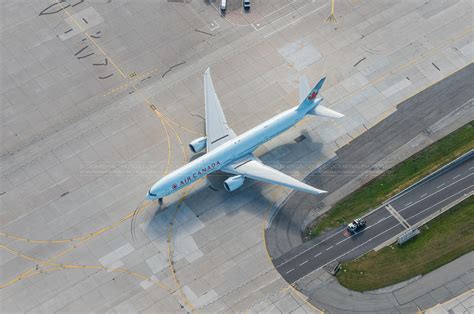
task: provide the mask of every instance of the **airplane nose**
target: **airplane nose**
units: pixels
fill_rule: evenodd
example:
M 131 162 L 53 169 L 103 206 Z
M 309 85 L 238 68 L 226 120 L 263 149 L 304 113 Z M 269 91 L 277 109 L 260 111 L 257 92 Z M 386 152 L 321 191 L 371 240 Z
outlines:
M 150 200 L 154 200 L 157 199 L 157 194 L 152 193 L 151 189 L 150 192 L 149 190 L 146 196 L 146 199 Z

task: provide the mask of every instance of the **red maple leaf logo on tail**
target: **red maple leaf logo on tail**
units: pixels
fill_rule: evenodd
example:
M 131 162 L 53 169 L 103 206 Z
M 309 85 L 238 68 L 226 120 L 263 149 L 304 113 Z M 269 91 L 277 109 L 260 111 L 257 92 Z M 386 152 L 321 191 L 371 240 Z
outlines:
M 316 97 L 318 93 L 313 91 L 308 97 L 308 100 L 314 100 Z

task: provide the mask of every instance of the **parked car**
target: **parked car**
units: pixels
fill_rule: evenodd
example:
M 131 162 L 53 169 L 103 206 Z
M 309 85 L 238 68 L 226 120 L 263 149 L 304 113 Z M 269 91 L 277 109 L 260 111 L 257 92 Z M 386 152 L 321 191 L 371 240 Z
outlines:
M 249 10 L 251 5 L 251 1 L 249 0 L 243 0 L 243 6 L 245 10 Z

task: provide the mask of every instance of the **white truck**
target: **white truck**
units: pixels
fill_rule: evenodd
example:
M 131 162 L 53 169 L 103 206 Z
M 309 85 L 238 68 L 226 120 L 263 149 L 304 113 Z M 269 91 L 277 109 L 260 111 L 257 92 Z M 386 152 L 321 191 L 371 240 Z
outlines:
M 349 224 L 348 223 L 347 229 L 351 234 L 355 234 L 357 233 L 366 227 L 366 221 L 361 218 L 357 218 Z

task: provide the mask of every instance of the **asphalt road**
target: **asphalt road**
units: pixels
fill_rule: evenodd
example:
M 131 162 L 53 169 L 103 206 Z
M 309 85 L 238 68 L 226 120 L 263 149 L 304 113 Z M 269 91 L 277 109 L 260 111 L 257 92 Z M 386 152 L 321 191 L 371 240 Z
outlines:
M 370 171 L 372 166 L 387 156 L 391 156 L 394 152 L 419 134 L 429 132 L 429 127 L 459 108 L 468 106 L 474 97 L 474 90 L 472 77 L 474 77 L 474 64 L 470 65 L 417 94 L 398 105 L 397 111 L 337 151 L 337 158 L 331 162 L 322 170 L 317 170 L 305 179 L 306 183 L 331 192 L 326 195 L 315 196 L 310 194 L 297 192 L 291 195 L 279 209 L 270 226 L 266 231 L 267 247 L 271 256 L 275 259 L 303 244 L 301 228 L 305 219 L 310 211 L 320 209 L 330 204 L 326 199 L 331 193 L 335 193 L 352 180 Z
M 297 280 L 331 262 L 336 261 L 340 262 L 354 259 L 373 249 L 377 246 L 390 239 L 466 194 L 474 194 L 474 158 L 471 158 L 443 172 L 439 175 L 415 187 L 399 197 L 394 197 L 393 200 L 381 206 L 366 217 L 367 227 L 356 235 L 351 235 L 343 228 L 325 234 L 296 248 L 273 261 L 279 272 L 289 283 L 293 283 Z

